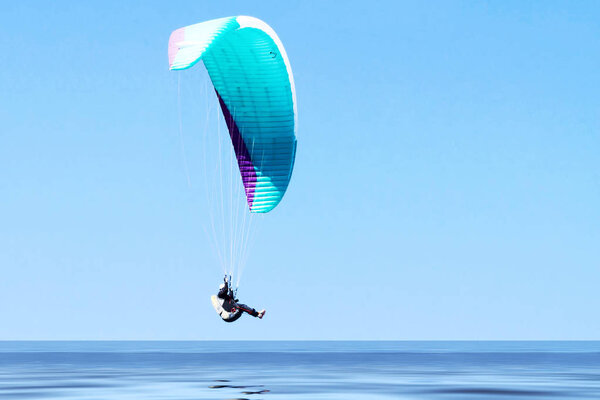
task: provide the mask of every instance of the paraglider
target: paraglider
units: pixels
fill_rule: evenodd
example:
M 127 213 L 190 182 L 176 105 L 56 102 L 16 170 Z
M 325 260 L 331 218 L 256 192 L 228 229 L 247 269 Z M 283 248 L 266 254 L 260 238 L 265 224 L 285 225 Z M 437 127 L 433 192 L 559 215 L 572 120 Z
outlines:
M 243 313 L 247 313 L 255 317 L 262 319 L 265 314 L 266 310 L 257 311 L 253 308 L 239 302 L 230 286 L 229 282 L 230 278 L 226 276 L 223 283 L 219 287 L 219 291 L 217 295 L 211 296 L 212 305 L 225 322 L 233 322 L 240 318 Z
M 237 16 L 217 19 L 177 29 L 170 36 L 168 52 L 170 70 L 184 70 L 192 67 L 201 60 L 206 68 L 216 95 L 229 135 L 243 186 L 248 212 L 252 214 L 270 212 L 281 202 L 290 182 L 296 153 L 296 133 L 297 117 L 295 88 L 290 64 L 283 45 L 274 30 L 264 22 L 256 18 L 245 16 Z M 245 310 L 239 307 L 229 307 L 236 310 L 233 315 L 223 307 L 231 301 L 237 304 L 232 294 L 230 299 L 224 296 L 213 296 L 213 307 L 226 320 L 235 320 L 245 311 L 251 314 L 258 313 L 252 309 Z M 232 278 L 236 273 L 236 261 L 232 257 L 225 263 L 226 293 L 232 290 Z M 233 233 L 226 246 L 233 247 L 237 242 Z

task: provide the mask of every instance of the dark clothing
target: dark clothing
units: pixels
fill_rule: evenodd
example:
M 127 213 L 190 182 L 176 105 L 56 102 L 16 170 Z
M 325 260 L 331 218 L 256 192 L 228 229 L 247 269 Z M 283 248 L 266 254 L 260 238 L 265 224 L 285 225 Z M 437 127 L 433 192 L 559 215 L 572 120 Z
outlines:
M 244 304 L 236 303 L 235 302 L 234 312 L 236 308 L 251 315 L 254 317 L 258 317 L 258 312 L 254 309 Z
M 234 298 L 233 294 L 229 288 L 227 284 L 223 288 L 218 291 L 217 297 L 224 300 L 222 307 L 226 311 L 232 313 L 238 310 L 245 312 L 255 317 L 258 317 L 258 312 L 254 309 L 244 304 L 240 304 L 237 299 Z
M 230 290 L 227 284 L 225 284 L 223 288 L 220 289 L 217 295 L 217 297 L 222 299 L 226 301 L 234 301 L 233 294 Z

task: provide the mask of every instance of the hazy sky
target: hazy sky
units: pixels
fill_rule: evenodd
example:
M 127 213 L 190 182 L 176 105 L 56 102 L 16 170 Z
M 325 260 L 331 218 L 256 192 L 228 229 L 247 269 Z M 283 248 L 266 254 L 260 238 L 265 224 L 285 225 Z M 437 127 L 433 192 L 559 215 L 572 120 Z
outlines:
M 6 2 L 0 14 L 0 339 L 600 339 L 600 40 L 600 3 L 593 1 L 456 1 L 452 2 L 278 1 L 102 1 L 91 2 Z M 290 187 L 280 206 L 264 218 L 249 259 L 240 293 L 244 302 L 268 311 L 263 321 L 246 316 L 233 325 L 221 322 L 208 301 L 222 277 L 203 229 L 208 220 L 200 204 L 203 196 L 192 172 L 189 186 L 183 164 L 178 121 L 178 73 L 168 71 L 167 44 L 170 32 L 182 26 L 229 15 L 250 15 L 263 19 L 277 31 L 288 52 L 296 82 L 299 118 L 297 159 Z M 183 138 L 193 138 L 196 132 L 187 130 Z M 185 155 L 193 162 L 197 156 L 193 151 Z

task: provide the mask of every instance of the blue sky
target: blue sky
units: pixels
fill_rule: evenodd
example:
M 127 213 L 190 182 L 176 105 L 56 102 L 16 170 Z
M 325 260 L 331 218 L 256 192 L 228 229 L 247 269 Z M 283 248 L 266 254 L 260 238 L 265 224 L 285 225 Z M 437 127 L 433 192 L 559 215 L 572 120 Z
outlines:
M 343 2 L 241 1 L 105 2 L 13 2 L 3 5 L 0 26 L 0 339 L 600 339 L 600 295 L 600 95 L 600 7 L 597 2 L 480 2 Z M 269 311 L 263 321 L 245 317 L 234 325 L 222 323 L 207 300 L 222 277 L 202 227 L 209 221 L 199 206 L 201 189 L 187 183 L 178 128 L 177 74 L 168 70 L 167 41 L 172 29 L 228 15 L 250 15 L 263 19 L 277 31 L 287 50 L 296 81 L 299 117 L 297 158 L 291 185 L 281 205 L 263 220 L 248 261 L 240 294 L 245 302 Z

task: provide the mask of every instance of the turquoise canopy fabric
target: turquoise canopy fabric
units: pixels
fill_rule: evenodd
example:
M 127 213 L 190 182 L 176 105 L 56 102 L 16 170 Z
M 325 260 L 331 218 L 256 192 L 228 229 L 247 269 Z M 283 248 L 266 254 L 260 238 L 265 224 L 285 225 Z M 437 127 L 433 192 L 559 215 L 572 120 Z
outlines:
M 172 33 L 169 42 L 169 65 L 171 70 L 180 70 L 190 68 L 202 59 L 209 74 L 218 98 L 230 135 L 237 159 L 250 211 L 254 213 L 266 213 L 279 204 L 288 187 L 295 159 L 297 114 L 294 82 L 288 58 L 281 42 L 275 32 L 264 22 L 253 17 L 239 16 L 213 20 L 178 29 Z

